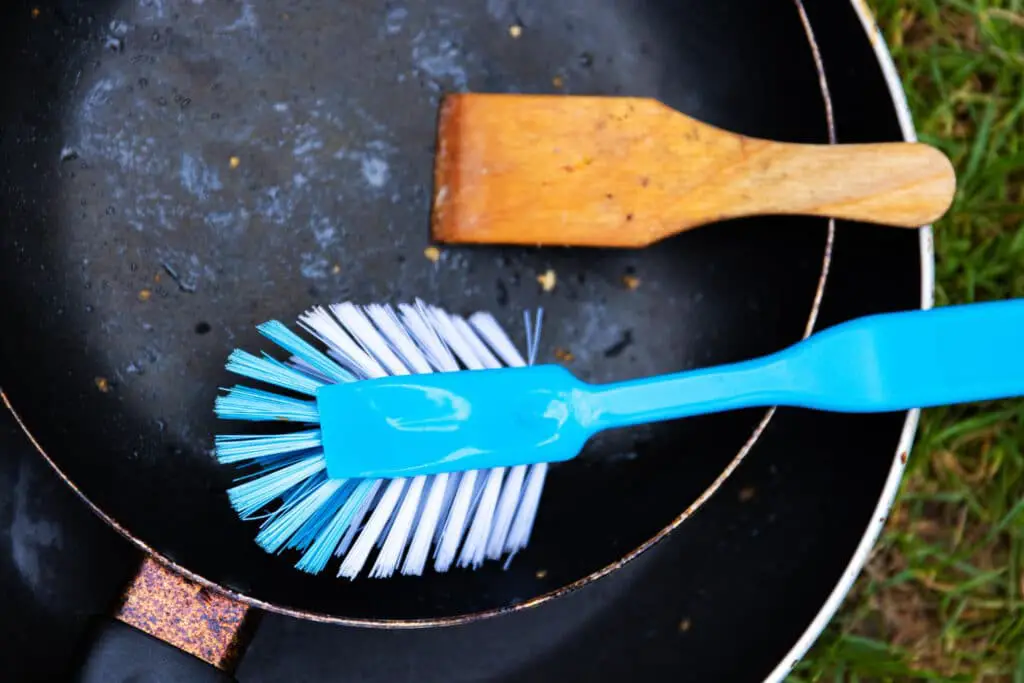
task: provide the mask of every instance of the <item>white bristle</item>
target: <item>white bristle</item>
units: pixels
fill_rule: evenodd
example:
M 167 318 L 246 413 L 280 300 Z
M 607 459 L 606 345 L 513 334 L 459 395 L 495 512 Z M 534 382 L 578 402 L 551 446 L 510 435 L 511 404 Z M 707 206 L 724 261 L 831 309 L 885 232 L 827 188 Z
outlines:
M 411 536 L 414 529 L 418 528 L 421 521 L 428 497 L 426 490 L 434 481 L 434 476 L 419 475 L 424 477 L 424 482 L 419 497 L 418 503 L 410 525 L 409 535 Z M 412 541 L 408 537 L 407 542 Z
M 464 340 L 446 312 L 437 309 L 429 309 L 428 313 L 431 323 L 439 333 L 456 357 L 470 370 L 479 370 L 485 367 L 482 361 L 474 352 L 473 346 Z
M 377 536 L 373 550 L 379 552 L 383 547 L 386 540 L 392 529 L 397 517 L 400 507 L 408 492 L 408 486 L 403 491 L 402 495 L 396 503 L 391 515 L 387 520 L 384 527 Z M 402 480 L 408 482 L 408 479 Z
M 491 534 L 487 542 L 486 555 L 488 559 L 496 560 L 500 558 L 505 548 L 505 543 L 512 525 L 514 515 L 522 497 L 523 485 L 528 467 L 520 465 L 510 469 L 500 496 L 491 530 Z
M 415 527 L 415 531 L 402 568 L 402 573 L 406 575 L 420 575 L 425 567 L 426 562 L 443 507 L 443 503 L 450 478 L 449 474 L 444 473 L 431 477 L 430 490 L 423 506 Z
M 362 376 L 371 378 L 387 376 L 387 372 L 375 359 L 356 343 L 343 327 L 339 325 L 331 315 L 321 307 L 317 307 L 299 316 L 300 323 L 333 351 L 336 359 L 354 366 L 358 369 Z
M 393 523 L 370 574 L 372 577 L 383 578 L 391 576 L 397 567 L 409 537 L 419 504 L 426 478 L 425 476 L 417 476 L 412 481 L 403 499 L 398 512 L 395 516 Z
M 473 521 L 464 543 L 458 563 L 460 567 L 479 567 L 484 560 L 487 542 L 491 532 L 493 518 L 499 497 L 505 468 L 494 468 L 488 471 L 486 481 L 475 509 Z
M 405 486 L 407 479 L 394 479 L 389 482 L 384 494 L 377 503 L 367 523 L 351 548 L 346 554 L 337 576 L 353 579 L 359 574 L 366 562 L 370 553 L 393 513 Z
M 417 342 L 431 364 L 439 370 L 445 372 L 456 371 L 460 369 L 457 362 L 439 336 L 437 330 L 430 326 L 424 314 L 425 306 L 419 305 L 414 307 L 403 303 L 399 308 L 401 312 L 403 322 L 410 333 Z
M 471 315 L 469 319 L 469 324 L 477 333 L 494 351 L 505 364 L 514 367 L 521 367 L 527 364 L 510 339 L 493 316 L 489 313 L 482 312 Z
M 409 370 L 414 373 L 425 374 L 434 371 L 407 331 L 402 328 L 401 323 L 394 311 L 389 307 L 374 304 L 367 307 L 367 312 L 373 321 L 388 340 L 394 347 L 395 351 L 402 359 Z
M 527 482 L 523 496 L 508 537 L 506 541 L 506 552 L 513 553 L 525 547 L 528 543 L 531 534 L 547 472 L 547 463 L 531 466 L 527 476 Z
M 441 507 L 441 513 L 433 541 L 436 547 L 440 545 L 442 536 L 453 506 L 453 502 L 459 488 L 463 474 L 460 472 L 449 473 L 449 480 L 443 495 Z M 437 550 L 435 546 L 435 557 L 437 554 Z
M 444 522 L 440 543 L 437 548 L 434 566 L 435 570 L 443 572 L 448 570 L 455 558 L 457 550 L 465 532 L 467 519 L 473 498 L 478 471 L 472 470 L 462 474 L 447 517 Z
M 454 315 L 452 319 L 455 326 L 461 336 L 472 347 L 474 352 L 486 368 L 498 368 L 503 367 L 503 364 L 487 347 L 481 339 L 463 318 Z
M 384 480 L 374 480 L 371 488 L 363 499 L 356 511 L 348 530 L 339 543 L 335 553 L 335 557 L 342 557 L 347 553 L 358 532 L 362 527 L 363 521 L 367 515 L 379 498 L 380 490 Z
M 415 373 L 466 371 L 528 364 L 493 316 L 482 312 L 464 319 L 418 300 L 413 304 L 358 306 L 348 302 L 310 309 L 299 317 L 298 326 L 323 345 L 317 349 L 275 320 L 258 327 L 260 333 L 288 352 L 284 363 L 265 353 L 260 358 L 239 350 L 230 355 L 227 367 L 231 373 L 307 396 L 307 400 L 237 385 L 217 399 L 216 410 L 221 418 L 254 421 L 290 421 L 311 425 L 304 430 L 273 434 L 221 435 L 215 440 L 218 461 L 249 468 L 228 494 L 241 517 L 264 519 L 256 541 L 268 552 L 299 551 L 298 569 L 312 573 L 322 572 L 333 557 L 341 558 L 337 576 L 355 579 L 369 565 L 368 577 L 423 574 L 432 555 L 434 571 L 445 572 L 453 566 L 478 568 L 486 559 L 507 561 L 528 542 L 547 470 L 544 464 L 387 480 L 333 480 L 328 477 L 318 426 L 315 393 L 324 384 Z M 538 348 L 540 314 L 533 324 L 527 315 L 527 357 L 532 361 Z
M 354 304 L 348 302 L 330 306 L 332 312 L 345 327 L 352 331 L 353 335 L 366 351 L 376 357 L 385 368 L 389 374 L 408 374 L 408 370 L 391 348 L 387 341 L 374 326 L 362 311 Z

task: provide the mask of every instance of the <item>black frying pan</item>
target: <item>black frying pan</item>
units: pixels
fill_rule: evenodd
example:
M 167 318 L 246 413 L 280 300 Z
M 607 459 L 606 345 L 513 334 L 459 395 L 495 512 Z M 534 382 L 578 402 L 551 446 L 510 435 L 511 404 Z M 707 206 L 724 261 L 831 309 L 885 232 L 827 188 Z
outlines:
M 878 62 L 851 6 L 819 0 L 804 15 L 792 0 L 381 3 L 274 0 L 155 0 L 67 2 L 43 5 L 14 1 L 0 10 L 4 72 L 0 185 L 3 324 L 0 375 L 5 398 L 37 445 L 89 502 L 145 550 L 231 597 L 272 611 L 349 625 L 427 625 L 463 622 L 536 604 L 608 572 L 665 534 L 748 447 L 751 459 L 738 473 L 756 497 L 725 491 L 679 529 L 662 593 L 685 599 L 705 630 L 665 657 L 696 676 L 765 675 L 808 623 L 850 558 L 886 478 L 906 415 L 851 416 L 743 411 L 617 433 L 591 442 L 584 459 L 551 470 L 530 547 L 509 566 L 379 581 L 306 576 L 253 544 L 254 525 L 238 521 L 223 494 L 233 473 L 212 462 L 213 400 L 230 349 L 261 347 L 252 326 L 271 317 L 289 321 L 310 305 L 341 300 L 398 301 L 418 296 L 459 311 L 491 310 L 519 339 L 522 308 L 545 307 L 542 361 L 558 346 L 573 350 L 573 369 L 585 380 L 604 381 L 737 360 L 777 350 L 819 325 L 871 312 L 919 306 L 922 301 L 919 238 L 903 231 L 794 218 L 743 220 L 697 230 L 642 251 L 449 249 L 439 266 L 425 259 L 436 103 L 444 90 L 552 92 L 556 75 L 569 93 L 651 95 L 699 119 L 749 135 L 801 142 L 892 140 L 902 137 Z M 540 293 L 534 277 L 552 267 L 560 278 L 554 293 Z M 750 651 L 749 663 L 721 656 L 722 649 Z M 620 286 L 627 271 L 643 280 L 636 292 Z

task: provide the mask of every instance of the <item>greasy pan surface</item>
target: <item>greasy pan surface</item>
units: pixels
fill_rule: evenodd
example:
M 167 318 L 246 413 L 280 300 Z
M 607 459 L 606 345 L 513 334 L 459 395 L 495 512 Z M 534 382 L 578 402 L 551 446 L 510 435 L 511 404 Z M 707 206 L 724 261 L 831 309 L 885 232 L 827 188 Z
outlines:
M 222 494 L 229 477 L 210 458 L 213 395 L 228 379 L 219 368 L 232 347 L 260 348 L 252 324 L 273 317 L 288 321 L 314 302 L 426 299 L 462 311 L 489 308 L 518 336 L 523 307 L 546 307 L 543 361 L 558 347 L 572 350 L 579 375 L 601 381 L 738 359 L 771 351 L 799 339 L 808 320 L 823 260 L 826 222 L 788 218 L 743 221 L 694 232 L 641 252 L 450 249 L 437 266 L 424 259 L 434 116 L 439 90 L 552 91 L 555 75 L 573 92 L 651 95 L 704 120 L 750 134 L 798 141 L 828 139 L 817 73 L 795 7 L 788 2 L 431 3 L 406 7 L 385 4 L 138 0 L 50 5 L 8 4 L 2 11 L 3 55 L 0 294 L 4 307 L 0 385 L 39 444 L 89 498 L 149 546 L 209 579 L 282 608 L 349 620 L 434 619 L 507 607 L 560 588 L 614 562 L 662 530 L 710 483 L 749 437 L 763 414 L 754 410 L 619 434 L 592 443 L 586 459 L 551 471 L 531 545 L 509 567 L 383 582 L 306 576 L 254 546 L 254 525 L 238 522 Z M 842 480 L 863 503 L 878 497 L 879 464 L 870 478 L 832 478 L 850 443 L 885 464 L 894 445 L 900 417 L 850 418 L 778 415 L 753 453 L 762 484 L 781 487 L 794 524 L 806 524 L 836 497 L 805 499 L 806 494 Z M 890 272 L 885 287 L 853 277 L 823 311 L 832 321 L 874 309 L 914 306 L 919 302 L 915 236 L 868 229 L 836 239 L 836 262 L 856 272 L 865 257 Z M 681 528 L 701 564 L 752 515 L 733 498 Z M 766 544 L 749 556 L 716 555 L 717 575 L 746 584 L 753 569 L 783 550 Z M 840 135 L 895 138 L 895 123 L 858 125 L 856 96 L 850 88 L 837 114 Z M 561 286 L 542 295 L 533 278 L 551 266 Z M 827 437 L 854 423 L 861 426 L 839 445 Z M 637 292 L 620 286 L 628 270 L 643 280 Z M 757 519 L 776 523 L 784 508 L 775 507 Z M 526 27 L 517 41 L 506 30 L 517 19 Z M 809 434 L 817 452 L 791 447 Z M 673 573 L 685 583 L 687 563 Z

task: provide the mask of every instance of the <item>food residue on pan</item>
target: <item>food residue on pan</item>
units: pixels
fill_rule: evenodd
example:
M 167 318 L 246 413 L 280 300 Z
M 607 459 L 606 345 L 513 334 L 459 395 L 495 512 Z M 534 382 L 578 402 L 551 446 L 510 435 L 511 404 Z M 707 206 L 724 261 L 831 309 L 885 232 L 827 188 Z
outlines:
M 756 494 L 756 491 L 755 487 L 749 486 L 742 488 L 739 492 L 739 498 L 740 502 L 748 502 L 754 498 Z
M 692 621 L 688 618 L 683 618 L 679 624 L 678 629 L 681 633 L 685 633 L 689 631 L 692 626 Z
M 138 292 L 138 300 L 144 302 L 148 301 L 152 295 L 152 291 L 148 289 L 143 289 Z
M 559 347 L 554 350 L 554 356 L 560 361 L 568 363 L 574 361 L 574 356 L 570 350 Z
M 546 569 L 540 569 L 536 571 L 535 576 L 538 579 L 544 579 L 547 575 L 548 573 Z
M 240 167 L 241 161 L 238 156 L 231 156 L 229 159 L 229 167 L 232 169 L 236 169 Z
M 510 26 L 508 30 L 510 36 L 514 39 L 519 38 L 522 34 L 523 29 L 521 25 L 517 23 Z
M 636 275 L 627 274 L 622 277 L 622 282 L 625 287 L 629 290 L 633 291 L 637 289 L 640 285 L 640 280 Z
M 95 385 L 97 389 L 103 393 L 109 392 L 110 388 L 109 382 L 106 377 L 101 376 L 97 376 L 94 380 Z
M 439 259 L 441 254 L 440 249 L 434 246 L 430 246 L 425 248 L 423 253 L 426 258 L 433 263 L 437 263 Z
M 537 281 L 544 292 L 550 292 L 555 288 L 557 281 L 557 277 L 555 272 L 553 269 L 549 269 L 544 273 L 537 276 Z

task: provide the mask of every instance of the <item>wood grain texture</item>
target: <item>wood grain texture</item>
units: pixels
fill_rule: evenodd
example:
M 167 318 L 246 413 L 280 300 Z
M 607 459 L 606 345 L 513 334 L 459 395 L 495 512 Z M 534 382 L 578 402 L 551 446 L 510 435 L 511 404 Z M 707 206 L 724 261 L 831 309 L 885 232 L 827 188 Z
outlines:
M 920 143 L 833 145 L 792 144 L 746 137 L 697 121 L 648 98 L 540 95 L 460 94 L 447 96 L 440 106 L 431 235 L 439 242 L 583 246 L 641 247 L 681 231 L 728 218 L 768 214 L 825 216 L 910 228 L 926 225 L 944 214 L 954 198 L 956 180 L 952 165 L 940 151 Z

